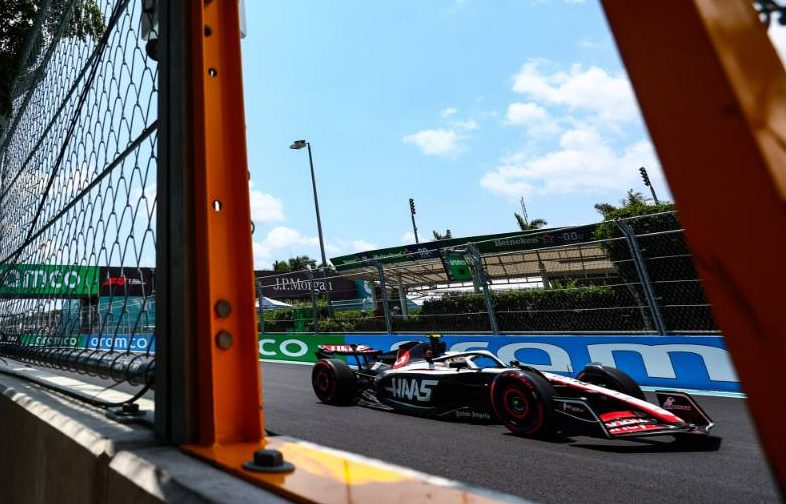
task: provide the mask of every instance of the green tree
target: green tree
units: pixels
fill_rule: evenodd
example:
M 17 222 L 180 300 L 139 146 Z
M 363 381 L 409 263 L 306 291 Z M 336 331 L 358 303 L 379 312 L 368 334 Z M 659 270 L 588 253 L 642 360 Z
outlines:
M 534 219 L 528 223 L 521 214 L 513 212 L 520 230 L 524 231 L 527 230 L 533 230 L 540 229 L 546 226 L 549 223 L 545 220 L 540 218 Z
M 434 239 L 438 241 L 452 239 L 452 234 L 450 229 L 447 229 L 445 233 L 443 234 L 442 234 L 435 230 L 433 232 Z
M 38 61 L 44 47 L 55 38 L 62 19 L 69 5 L 69 0 L 53 0 L 36 33 L 36 26 L 42 4 L 42 0 L 0 0 L 0 68 L 0 133 L 13 112 L 14 90 L 17 94 L 35 83 L 32 78 L 25 78 Z M 62 37 L 83 40 L 89 39 L 97 40 L 104 32 L 104 20 L 99 7 L 94 0 L 76 0 L 69 17 L 63 28 Z M 30 39 L 29 54 L 25 54 L 28 43 Z M 22 85 L 13 90 L 18 80 Z
M 640 192 L 629 189 L 626 194 L 626 197 L 620 200 L 619 207 L 609 203 L 598 203 L 593 206 L 604 218 L 604 220 L 609 220 L 609 215 L 614 215 L 621 218 L 624 215 L 617 215 L 621 212 L 627 216 L 647 214 L 671 210 L 674 208 L 672 203 L 666 202 L 656 205 L 652 205 L 648 203 L 648 199 Z M 656 209 L 653 211 L 649 210 Z
M 638 304 L 643 304 L 644 295 L 641 286 L 641 279 L 631 259 L 631 252 L 616 222 L 619 218 L 625 220 L 635 234 L 645 266 L 659 304 L 663 307 L 662 313 L 669 330 L 682 330 L 701 331 L 714 330 L 715 326 L 692 261 L 692 254 L 684 239 L 674 204 L 669 202 L 652 204 L 640 193 L 630 190 L 618 206 L 607 203 L 599 203 L 594 206 L 603 216 L 603 221 L 597 225 L 594 234 L 608 254 L 618 273 L 634 293 Z
M 288 272 L 290 271 L 288 262 L 284 261 L 280 261 L 276 260 L 273 264 L 273 269 L 275 272 L 279 272 L 283 273 Z
M 273 271 L 284 273 L 288 272 L 303 271 L 309 269 L 316 269 L 317 265 L 317 261 L 306 255 L 302 255 L 289 258 L 290 259 L 281 261 L 277 260 L 273 262 Z

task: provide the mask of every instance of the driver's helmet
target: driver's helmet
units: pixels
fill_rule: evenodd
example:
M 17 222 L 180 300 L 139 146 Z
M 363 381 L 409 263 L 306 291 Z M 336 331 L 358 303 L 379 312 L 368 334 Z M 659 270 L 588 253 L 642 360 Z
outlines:
M 446 344 L 441 339 L 441 335 L 437 334 L 429 334 L 428 336 L 430 344 L 430 348 L 426 351 L 430 353 L 429 359 L 435 358 L 440 356 L 444 354 L 446 350 Z

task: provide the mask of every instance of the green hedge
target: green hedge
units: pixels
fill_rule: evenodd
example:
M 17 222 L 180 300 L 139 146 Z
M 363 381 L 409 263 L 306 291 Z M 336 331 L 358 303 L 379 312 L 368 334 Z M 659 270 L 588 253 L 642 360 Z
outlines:
M 634 331 L 651 330 L 652 326 L 648 311 L 638 306 L 632 293 L 624 287 L 590 286 L 559 289 L 533 289 L 497 292 L 491 292 L 500 330 L 506 332 L 547 331 L 573 332 L 580 331 Z M 410 313 L 409 318 L 395 317 L 393 321 L 393 331 L 431 332 L 454 331 L 490 331 L 490 326 L 483 294 L 449 294 L 438 300 L 426 301 L 421 308 Z M 327 320 L 327 309 L 320 305 L 318 331 L 323 332 L 374 332 L 386 330 L 384 319 L 369 312 L 353 311 L 334 312 L 334 319 Z M 296 310 L 277 310 L 265 313 L 265 330 L 271 332 L 296 331 Z M 306 331 L 312 330 L 310 306 L 302 312 L 308 315 Z

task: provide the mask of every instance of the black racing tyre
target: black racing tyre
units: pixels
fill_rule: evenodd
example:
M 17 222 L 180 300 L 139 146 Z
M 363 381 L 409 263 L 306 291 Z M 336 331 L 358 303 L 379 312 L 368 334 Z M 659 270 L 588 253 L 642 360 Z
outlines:
M 637 383 L 627 374 L 615 368 L 604 366 L 598 366 L 592 365 L 586 367 L 578 374 L 577 379 L 581 381 L 600 386 L 619 392 L 623 393 L 632 397 L 646 401 L 646 397 Z
M 525 371 L 503 372 L 493 380 L 490 390 L 491 405 L 498 419 L 513 433 L 524 437 L 541 438 L 549 437 L 557 432 L 553 398 L 556 394 L 554 389 L 547 379 L 536 373 Z
M 328 404 L 353 404 L 357 399 L 357 389 L 356 376 L 352 370 L 344 361 L 337 359 L 321 359 L 313 366 L 311 379 L 313 390 L 321 402 Z

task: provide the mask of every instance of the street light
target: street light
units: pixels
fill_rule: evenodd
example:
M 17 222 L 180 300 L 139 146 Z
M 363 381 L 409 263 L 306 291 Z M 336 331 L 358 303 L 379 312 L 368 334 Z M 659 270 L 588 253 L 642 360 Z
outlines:
M 321 268 L 323 272 L 323 278 L 326 278 L 327 263 L 324 244 L 316 185 L 315 178 L 313 160 L 310 142 L 303 140 L 295 140 L 289 148 L 297 151 L 307 146 L 310 168 L 313 193 L 316 216 L 318 229 L 318 233 L 322 263 Z M 325 287 L 328 307 L 328 311 L 332 316 L 332 309 L 330 305 L 329 285 L 325 281 Z
M 315 178 L 313 161 L 311 147 L 310 143 L 305 140 L 295 140 L 289 149 L 299 150 L 307 146 L 310 168 L 314 201 L 317 223 L 322 263 L 321 267 L 324 269 L 327 268 L 327 264 L 324 245 L 320 213 Z

